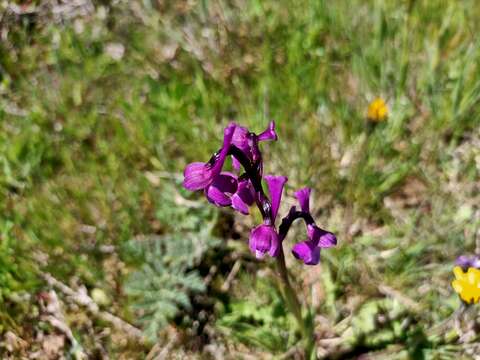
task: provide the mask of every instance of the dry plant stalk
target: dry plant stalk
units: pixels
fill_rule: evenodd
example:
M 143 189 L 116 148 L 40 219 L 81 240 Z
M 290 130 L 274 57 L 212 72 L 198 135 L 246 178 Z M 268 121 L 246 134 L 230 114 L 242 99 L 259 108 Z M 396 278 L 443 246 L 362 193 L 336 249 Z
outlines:
M 56 288 L 69 297 L 77 304 L 86 307 L 90 313 L 102 320 L 112 324 L 117 329 L 126 333 L 129 337 L 137 340 L 143 344 L 146 340 L 141 330 L 135 327 L 124 320 L 106 311 L 101 310 L 96 302 L 87 294 L 83 292 L 74 290 L 65 284 L 55 278 L 51 274 L 45 273 L 41 275 L 49 285 Z

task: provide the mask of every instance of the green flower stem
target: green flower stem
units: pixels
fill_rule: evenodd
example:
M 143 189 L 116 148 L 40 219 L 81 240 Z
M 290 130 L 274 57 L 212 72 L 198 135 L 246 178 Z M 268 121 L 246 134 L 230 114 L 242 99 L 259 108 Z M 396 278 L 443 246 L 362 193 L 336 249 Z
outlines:
M 288 272 L 286 267 L 284 254 L 282 246 L 280 247 L 280 251 L 276 259 L 279 277 L 286 302 L 290 312 L 294 315 L 300 329 L 305 345 L 305 358 L 310 360 L 314 346 L 315 337 L 314 336 L 313 327 L 305 321 L 302 316 L 302 309 L 301 304 L 289 280 Z

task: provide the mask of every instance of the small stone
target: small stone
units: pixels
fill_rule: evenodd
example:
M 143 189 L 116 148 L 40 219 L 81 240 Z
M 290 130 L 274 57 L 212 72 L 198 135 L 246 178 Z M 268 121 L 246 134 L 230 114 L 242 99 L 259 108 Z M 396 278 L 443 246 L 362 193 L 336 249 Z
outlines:
M 109 305 L 111 302 L 107 294 L 103 290 L 98 288 L 94 288 L 91 292 L 91 296 L 94 301 L 99 305 L 106 306 L 104 305 Z

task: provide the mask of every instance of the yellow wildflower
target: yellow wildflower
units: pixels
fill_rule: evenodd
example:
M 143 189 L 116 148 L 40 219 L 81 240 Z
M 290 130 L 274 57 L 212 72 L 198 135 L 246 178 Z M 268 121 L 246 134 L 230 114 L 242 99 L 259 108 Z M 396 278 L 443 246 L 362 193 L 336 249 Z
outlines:
M 388 116 L 388 108 L 386 102 L 381 98 L 376 98 L 370 103 L 368 107 L 367 116 L 368 120 L 375 122 L 380 122 L 385 120 Z
M 462 300 L 469 304 L 479 302 L 480 298 L 480 270 L 475 268 L 470 267 L 467 272 L 464 272 L 461 267 L 457 266 L 453 270 L 456 279 L 452 282 L 452 286 L 459 295 Z

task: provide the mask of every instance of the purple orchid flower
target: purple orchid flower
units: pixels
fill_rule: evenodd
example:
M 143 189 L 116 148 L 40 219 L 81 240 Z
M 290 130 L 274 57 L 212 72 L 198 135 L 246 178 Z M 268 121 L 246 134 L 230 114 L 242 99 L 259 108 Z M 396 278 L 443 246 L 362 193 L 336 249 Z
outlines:
M 261 156 L 258 149 L 257 143 L 263 141 L 267 141 L 271 140 L 275 141 L 278 139 L 277 135 L 275 131 L 275 122 L 271 121 L 268 126 L 268 128 L 258 135 L 251 133 L 247 128 L 237 125 L 232 140 L 232 144 L 236 146 L 252 161 L 257 161 Z M 232 165 L 235 170 L 239 170 L 241 168 L 241 164 L 239 160 L 234 156 L 232 156 Z
M 267 252 L 268 252 L 270 256 L 274 257 L 277 253 L 279 245 L 278 235 L 274 226 L 265 224 L 258 225 L 258 226 L 251 230 L 249 242 L 249 248 L 255 255 L 258 259 L 262 259 Z
M 246 179 L 238 180 L 238 177 L 228 172 L 222 172 L 214 178 L 213 182 L 204 189 L 205 194 L 208 200 L 213 204 L 220 207 L 231 206 L 236 210 L 246 215 L 249 213 L 249 208 L 254 202 L 254 196 L 255 194 L 252 186 L 250 180 Z
M 236 146 L 240 149 L 245 153 L 249 153 L 251 150 L 251 132 L 246 128 L 239 125 L 236 125 L 232 140 L 232 144 Z M 276 141 L 278 139 L 277 135 L 275 131 L 275 122 L 271 121 L 269 124 L 267 129 L 258 135 L 255 135 L 258 141 L 267 141 L 272 140 Z
M 237 191 L 233 194 L 231 199 L 232 201 L 232 207 L 236 210 L 245 215 L 249 215 L 249 208 L 255 201 L 255 192 L 251 183 L 250 180 L 245 179 L 238 182 Z
M 273 121 L 271 121 L 268 126 L 268 128 L 258 135 L 258 140 L 261 141 L 270 141 L 270 140 L 274 141 L 278 140 L 278 137 L 275 130 L 275 122 Z
M 456 262 L 456 265 L 461 267 L 464 271 L 467 271 L 470 267 L 480 269 L 480 257 L 475 255 L 474 256 L 470 256 L 462 255 L 457 258 L 455 264 Z
M 295 193 L 300 205 L 299 212 L 294 205 L 282 220 L 277 230 L 275 223 L 280 205 L 283 191 L 287 178 L 283 176 L 263 175 L 263 166 L 262 155 L 259 148 L 259 142 L 270 140 L 277 140 L 274 122 L 270 122 L 268 128 L 258 135 L 241 126 L 231 123 L 224 131 L 223 147 L 206 163 L 193 163 L 188 165 L 184 172 L 184 187 L 189 190 L 203 190 L 208 200 L 216 206 L 231 206 L 238 211 L 244 214 L 248 214 L 249 206 L 256 203 L 264 222 L 250 230 L 249 247 L 257 258 L 263 258 L 267 253 L 271 256 L 276 258 L 279 278 L 283 285 L 286 303 L 298 322 L 305 339 L 314 339 L 313 327 L 305 325 L 302 315 L 301 304 L 295 291 L 290 284 L 282 243 L 285 238 L 292 224 L 296 219 L 301 218 L 306 222 L 308 240 L 296 244 L 292 250 L 293 255 L 308 265 L 314 265 L 319 263 L 321 249 L 336 246 L 337 240 L 334 234 L 318 227 L 315 223 L 310 211 L 310 188 L 304 188 Z M 221 171 L 227 155 L 231 155 L 234 169 L 239 171 L 242 166 L 245 172 L 239 175 Z M 310 358 L 312 350 L 310 341 L 306 343 L 305 358 Z M 270 198 L 265 194 L 262 184 L 262 178 L 266 181 Z
M 189 190 L 203 190 L 209 202 L 220 207 L 230 206 L 244 215 L 249 213 L 249 207 L 255 202 L 263 218 L 263 223 L 250 230 L 249 247 L 257 258 L 263 258 L 266 253 L 273 257 L 283 254 L 282 243 L 285 238 L 292 223 L 299 218 L 303 218 L 307 227 L 307 240 L 296 244 L 292 250 L 294 256 L 309 265 L 319 264 L 321 248 L 328 248 L 336 245 L 337 240 L 334 234 L 318 227 L 315 223 L 310 212 L 310 188 L 301 189 L 294 194 L 300 203 L 301 212 L 293 206 L 287 216 L 283 218 L 278 231 L 275 223 L 280 205 L 284 186 L 287 181 L 287 177 L 269 175 L 263 177 L 263 163 L 261 153 L 258 145 L 260 141 L 278 140 L 273 120 L 264 131 L 258 135 L 241 126 L 234 123 L 230 123 L 224 131 L 223 147 L 206 163 L 192 163 L 187 166 L 184 172 L 184 187 Z M 221 171 L 228 155 L 232 155 L 233 167 L 238 170 L 243 167 L 245 172 L 239 176 L 229 172 Z M 262 185 L 262 178 L 266 181 L 270 197 L 265 196 Z
M 183 186 L 188 190 L 192 191 L 204 189 L 213 182 L 216 176 L 220 174 L 231 144 L 236 127 L 236 125 L 232 123 L 224 130 L 224 136 L 223 145 L 220 151 L 211 158 L 209 162 L 206 163 L 196 162 L 189 164 L 185 169 Z
M 224 131 L 223 147 L 212 157 L 208 163 L 195 162 L 188 165 L 184 172 L 184 180 L 183 185 L 188 190 L 194 191 L 203 189 L 206 196 L 209 201 L 216 206 L 221 207 L 230 206 L 241 213 L 246 215 L 249 214 L 249 208 L 255 201 L 255 192 L 251 182 L 248 178 L 239 179 L 236 175 L 222 171 L 225 160 L 232 146 L 236 147 L 249 161 L 258 163 L 261 170 L 262 165 L 261 156 L 258 146 L 258 141 L 276 140 L 275 124 L 272 120 L 269 124 L 268 128 L 257 136 L 246 128 L 231 122 Z M 232 155 L 233 167 L 238 170 L 241 164 L 236 155 Z
M 204 188 L 204 192 L 208 200 L 213 204 L 219 207 L 230 206 L 232 202 L 231 201 L 231 196 L 237 191 L 238 185 L 237 177 L 230 173 L 226 172 L 222 172 L 213 179 L 211 184 Z
M 270 217 L 265 218 L 263 224 L 259 225 L 252 230 L 250 235 L 249 246 L 251 250 L 256 256 L 258 258 L 262 258 L 268 252 L 270 256 L 275 257 L 278 253 L 280 243 L 278 234 L 275 227 L 275 222 L 280 204 L 284 186 L 288 179 L 288 177 L 267 175 L 265 178 L 269 191 L 271 202 Z
M 311 188 L 303 188 L 295 193 L 295 196 L 299 202 L 302 212 L 301 216 L 305 219 L 307 226 L 307 232 L 308 240 L 295 244 L 292 250 L 293 255 L 298 259 L 302 260 L 307 265 L 315 265 L 319 263 L 320 259 L 320 252 L 321 248 L 328 248 L 336 245 L 337 240 L 334 234 L 318 227 L 314 222 L 310 212 L 310 198 Z

